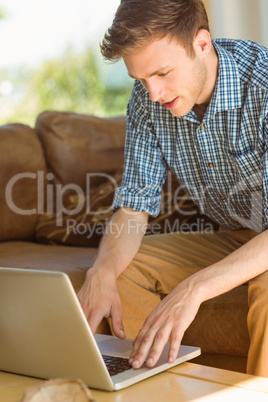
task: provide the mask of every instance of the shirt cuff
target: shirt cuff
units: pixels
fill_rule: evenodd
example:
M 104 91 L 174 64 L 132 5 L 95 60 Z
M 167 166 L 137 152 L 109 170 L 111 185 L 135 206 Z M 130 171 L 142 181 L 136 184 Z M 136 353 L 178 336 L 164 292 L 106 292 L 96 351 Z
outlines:
M 149 196 L 151 195 L 145 195 L 144 193 L 149 191 L 145 189 L 132 189 L 121 187 L 116 190 L 112 206 L 112 209 L 115 210 L 121 207 L 127 207 L 131 208 L 136 211 L 145 212 L 154 217 L 156 217 L 159 215 L 161 202 L 161 195 Z

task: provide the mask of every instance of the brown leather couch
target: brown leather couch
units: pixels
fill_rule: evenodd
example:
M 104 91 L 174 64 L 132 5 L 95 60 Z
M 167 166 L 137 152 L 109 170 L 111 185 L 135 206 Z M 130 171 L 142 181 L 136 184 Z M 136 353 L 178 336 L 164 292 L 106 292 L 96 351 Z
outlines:
M 83 283 L 86 271 L 90 268 L 107 221 L 111 215 L 111 205 L 115 187 L 120 184 L 122 174 L 125 124 L 125 118 L 119 117 L 106 119 L 72 113 L 50 111 L 39 115 L 34 129 L 20 124 L 11 124 L 0 127 L 1 170 L 0 183 L 0 206 L 1 214 L 0 237 L 0 265 L 4 267 L 28 268 L 63 271 L 68 274 L 76 292 Z M 245 371 L 246 360 L 249 343 L 246 321 L 248 308 L 247 299 L 247 286 L 243 285 L 221 296 L 202 304 L 198 315 L 184 336 L 183 343 L 200 346 L 203 354 L 195 361 L 203 364 L 240 371 Z M 169 209 L 169 214 L 162 210 L 162 219 L 150 222 L 157 223 L 159 231 L 164 228 L 159 223 L 169 219 L 175 230 L 186 227 L 173 225 L 180 219 L 180 224 L 185 225 L 185 216 L 180 216 L 173 208 Z M 187 215 L 187 221 L 193 223 L 199 213 L 184 191 L 181 198 L 182 209 L 193 210 L 193 216 Z M 172 186 L 165 190 L 163 199 L 166 206 L 169 201 L 168 196 L 175 181 L 171 179 Z M 212 223 L 202 217 L 204 225 Z

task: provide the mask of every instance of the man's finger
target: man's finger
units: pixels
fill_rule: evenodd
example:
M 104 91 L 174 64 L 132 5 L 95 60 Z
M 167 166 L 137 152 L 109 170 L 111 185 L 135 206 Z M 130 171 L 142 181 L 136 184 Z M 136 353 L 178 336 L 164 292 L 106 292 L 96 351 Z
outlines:
M 91 312 L 91 313 L 86 315 L 87 320 L 93 334 L 96 332 L 97 328 L 101 322 L 103 318 L 103 316 L 100 311 L 96 310 L 95 313 Z
M 170 345 L 168 357 L 168 361 L 169 363 L 173 363 L 177 357 L 181 343 L 182 338 L 183 336 L 183 332 L 179 331 L 178 329 L 174 329 L 172 332 L 170 343 Z
M 141 341 L 138 341 L 135 345 L 134 343 L 134 347 L 133 351 L 130 356 L 130 365 L 131 363 L 134 368 L 139 368 L 144 363 L 153 344 L 155 336 L 158 330 L 157 328 L 155 329 L 151 329 L 142 337 Z
M 171 324 L 167 325 L 167 324 L 160 328 L 155 337 L 154 341 L 147 358 L 146 364 L 148 367 L 152 367 L 156 364 L 160 357 L 166 344 L 167 343 L 171 332 L 172 326 Z
M 114 334 L 118 337 L 122 339 L 125 339 L 126 337 L 123 324 L 122 315 L 122 310 L 120 302 L 118 302 L 113 305 L 111 309 L 111 314 L 112 326 Z

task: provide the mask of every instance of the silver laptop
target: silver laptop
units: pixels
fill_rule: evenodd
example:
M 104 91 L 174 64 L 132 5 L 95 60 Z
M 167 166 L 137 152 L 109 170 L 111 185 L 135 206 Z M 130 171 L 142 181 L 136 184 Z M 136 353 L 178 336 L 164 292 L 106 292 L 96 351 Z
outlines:
M 90 387 L 110 391 L 122 389 L 197 356 L 201 353 L 199 347 L 181 346 L 176 361 L 172 364 L 167 364 L 168 344 L 157 365 L 153 368 L 142 367 L 136 370 L 130 367 L 127 361 L 132 348 L 132 340 L 120 340 L 113 336 L 101 335 L 93 335 L 88 324 L 68 276 L 62 272 L 42 271 L 23 269 L 0 268 L 0 370 L 44 379 L 60 377 L 77 378 L 81 379 Z M 104 360 L 111 360 L 116 358 L 117 362 L 112 363 L 113 367 L 108 369 Z M 121 372 L 117 373 L 118 365 Z M 128 367 L 123 367 L 126 361 Z

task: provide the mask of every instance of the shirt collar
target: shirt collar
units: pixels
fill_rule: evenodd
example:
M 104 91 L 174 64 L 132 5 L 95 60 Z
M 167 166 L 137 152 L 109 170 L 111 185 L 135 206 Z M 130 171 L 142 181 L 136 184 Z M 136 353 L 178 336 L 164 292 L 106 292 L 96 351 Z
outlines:
M 219 72 L 212 98 L 205 115 L 204 119 L 210 119 L 214 117 L 216 113 L 225 111 L 233 109 L 241 108 L 242 104 L 242 96 L 241 91 L 240 76 L 237 64 L 232 54 L 228 51 L 218 44 L 213 40 L 212 42 L 218 54 L 219 60 Z M 184 118 L 191 120 L 196 120 L 195 112 L 192 109 Z

